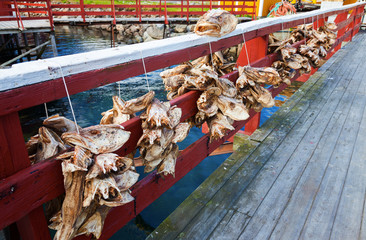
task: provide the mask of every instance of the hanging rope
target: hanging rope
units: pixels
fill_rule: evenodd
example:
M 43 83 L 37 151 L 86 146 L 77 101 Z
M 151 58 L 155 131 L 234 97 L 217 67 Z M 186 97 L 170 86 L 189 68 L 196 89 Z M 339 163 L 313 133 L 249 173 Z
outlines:
M 47 105 L 48 104 L 44 103 L 45 111 L 47 120 L 49 117 L 48 112 Z
M 244 33 L 244 30 L 242 33 L 243 41 L 243 43 L 245 48 L 247 60 L 248 65 L 250 66 L 250 63 L 249 56 L 246 44 Z
M 290 3 L 286 1 L 281 1 L 283 2 L 278 2 L 273 5 L 269 8 L 270 11 L 267 17 L 278 17 L 296 13 L 296 10 L 294 6 Z
M 148 91 L 150 91 L 149 80 L 148 80 L 146 68 L 142 52 L 142 50 L 140 50 L 141 57 L 144 70 L 145 74 L 146 81 L 147 85 Z
M 307 45 L 306 34 L 306 26 L 305 17 L 304 20 L 304 35 L 305 45 Z
M 66 92 L 68 100 L 70 106 L 74 121 L 76 129 L 77 129 L 77 133 L 79 134 L 79 130 L 75 115 L 72 104 L 68 89 L 66 83 L 62 68 L 60 64 L 56 63 L 55 64 L 59 67 L 62 79 L 63 79 L 63 81 Z
M 118 93 L 120 99 L 121 97 L 121 93 L 120 82 L 117 82 L 118 86 Z
M 284 25 L 282 21 L 281 23 L 282 27 L 281 32 L 282 30 L 282 35 L 281 33 L 283 39 L 284 37 Z
M 211 57 L 211 61 L 212 67 L 214 67 L 213 60 L 213 56 L 211 44 L 210 39 L 208 41 L 210 52 Z

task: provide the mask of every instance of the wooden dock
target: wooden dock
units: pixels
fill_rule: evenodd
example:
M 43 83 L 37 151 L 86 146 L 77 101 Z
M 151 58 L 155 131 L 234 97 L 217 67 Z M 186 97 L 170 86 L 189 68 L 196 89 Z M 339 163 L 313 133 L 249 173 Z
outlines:
M 366 83 L 365 79 L 366 69 L 366 33 L 364 30 L 331 58 L 260 128 L 249 137 L 236 135 L 235 143 L 241 146 L 160 225 L 147 239 L 155 239 L 325 239 L 366 239 L 365 202 L 366 184 L 366 113 L 365 109 L 366 99 Z
M 12 21 L 0 21 L 0 34 L 9 34 L 18 33 L 39 32 L 50 32 L 51 30 L 51 26 L 49 20 L 24 20 L 22 21 L 25 29 L 24 30 L 20 29 L 16 20 Z

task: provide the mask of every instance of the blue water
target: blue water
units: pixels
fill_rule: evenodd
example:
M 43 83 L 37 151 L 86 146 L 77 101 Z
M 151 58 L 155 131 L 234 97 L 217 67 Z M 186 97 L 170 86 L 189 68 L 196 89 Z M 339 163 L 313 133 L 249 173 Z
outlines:
M 145 239 L 148 234 L 155 228 L 214 171 L 230 154 L 209 157 L 204 160 L 195 168 L 172 187 L 152 204 L 142 211 L 139 217 L 132 220 L 115 234 L 111 239 Z M 112 95 L 118 95 L 121 91 L 121 96 L 125 101 L 142 95 L 148 92 L 145 76 L 141 75 L 118 82 L 84 92 L 73 95 L 71 99 L 78 124 L 82 127 L 98 124 L 101 118 L 101 113 L 112 108 Z M 102 49 L 110 47 L 110 40 L 107 38 L 99 37 L 92 34 L 75 34 L 75 32 L 66 33 L 56 31 L 57 46 L 59 55 L 65 55 Z M 46 115 L 43 105 L 21 111 L 20 114 L 24 134 L 26 139 L 35 134 L 40 126 Z M 47 103 L 48 115 L 58 114 L 57 113 L 66 117 L 72 119 L 70 107 L 66 98 Z M 151 89 L 155 91 L 156 97 L 162 100 L 166 100 L 166 94 L 163 83 L 159 75 L 162 70 L 152 72 L 148 73 L 149 84 Z M 193 128 L 190 132 L 189 136 L 183 142 L 179 144 L 179 148 L 183 149 L 198 139 L 203 135 L 199 128 Z M 260 121 L 260 126 L 280 107 L 275 107 L 263 109 Z M 285 101 L 288 97 L 284 95 L 278 95 L 276 98 L 277 105 Z M 143 168 L 138 166 L 137 171 L 141 174 L 140 179 L 147 175 L 143 173 Z M 53 57 L 50 49 L 43 55 L 47 57 Z

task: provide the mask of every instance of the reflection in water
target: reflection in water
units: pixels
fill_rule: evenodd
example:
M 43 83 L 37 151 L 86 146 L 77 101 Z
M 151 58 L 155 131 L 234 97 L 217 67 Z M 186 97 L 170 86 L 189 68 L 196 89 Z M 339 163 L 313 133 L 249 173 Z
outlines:
M 138 217 L 131 221 L 114 235 L 111 239 L 145 239 L 148 234 L 155 228 L 186 198 L 227 158 L 230 154 L 208 157 L 153 203 L 144 210 Z M 82 127 L 98 124 L 101 118 L 101 113 L 112 108 L 112 95 L 118 95 L 120 86 L 121 92 L 121 97 L 125 100 L 133 99 L 148 92 L 144 75 L 130 78 L 120 82 L 111 84 L 87 91 L 73 95 L 71 99 L 75 112 L 78 124 Z M 64 32 L 56 31 L 56 35 L 58 50 L 60 55 L 72 54 L 111 47 L 108 37 L 98 37 L 85 34 L 86 33 Z M 44 106 L 40 105 L 20 112 L 20 117 L 23 128 L 25 139 L 37 133 L 38 129 L 41 125 L 46 116 Z M 287 100 L 302 83 L 295 83 L 276 97 L 276 106 L 268 109 L 263 109 L 261 116 L 261 124 L 271 116 L 279 107 L 283 102 Z M 72 120 L 70 108 L 67 99 L 63 98 L 46 104 L 47 106 L 49 115 L 60 114 Z M 148 73 L 150 88 L 155 91 L 157 97 L 161 100 L 166 100 L 166 93 L 164 89 L 163 83 L 159 75 L 160 70 L 154 72 Z M 179 148 L 184 149 L 203 135 L 199 128 L 193 128 L 190 132 L 189 136 L 181 143 L 179 143 Z M 143 168 L 136 168 L 141 175 L 140 179 L 147 175 L 143 173 Z M 45 56 L 52 56 L 50 49 Z

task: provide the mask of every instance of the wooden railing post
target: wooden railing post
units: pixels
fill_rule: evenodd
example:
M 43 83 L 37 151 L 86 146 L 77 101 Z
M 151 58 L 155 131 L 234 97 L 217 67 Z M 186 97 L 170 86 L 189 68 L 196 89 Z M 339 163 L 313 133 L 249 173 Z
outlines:
M 80 9 L 82 14 L 83 22 L 85 23 L 86 22 L 85 13 L 85 9 L 84 0 L 80 0 Z
M 25 147 L 23 135 L 19 119 L 18 112 L 13 112 L 13 113 L 0 117 L 0 179 L 3 179 L 17 172 L 30 166 L 30 163 L 27 151 Z M 38 207 L 21 219 L 17 221 L 17 228 L 22 239 L 51 239 L 48 229 L 46 219 L 42 207 Z M 7 194 L 11 194 L 17 190 L 17 186 L 14 186 Z M 21 209 L 14 209 L 14 211 L 24 211 Z
M 185 0 L 187 1 L 187 7 L 186 5 L 187 13 L 187 22 L 189 22 L 189 0 Z
M 353 33 L 353 29 L 355 25 L 355 18 L 357 11 L 357 10 L 355 7 L 352 11 L 351 15 L 349 16 L 350 20 L 351 18 L 352 20 L 345 29 L 346 29 L 346 31 L 351 29 L 352 32 L 351 32 L 350 36 L 345 39 L 345 41 L 352 41 Z
M 346 10 L 345 12 L 338 14 L 335 20 L 334 19 L 335 24 L 337 24 L 347 19 L 348 12 Z M 338 29 L 337 38 L 338 39 L 343 36 L 346 30 L 346 27 L 342 27 L 344 28 Z M 341 47 L 341 44 L 339 44 L 334 50 L 334 52 L 338 51 Z
M 115 8 L 115 4 L 114 0 L 111 0 L 111 4 L 113 17 L 113 25 L 116 25 L 116 15 Z M 113 29 L 110 30 L 113 31 L 115 30 Z M 111 33 L 114 34 L 113 32 Z
M 364 8 L 365 7 L 361 6 L 357 8 L 357 14 L 358 16 L 355 21 L 355 25 L 356 25 L 360 24 L 362 20 L 362 16 L 364 15 Z M 359 32 L 359 28 L 358 28 L 353 32 L 353 36 Z

